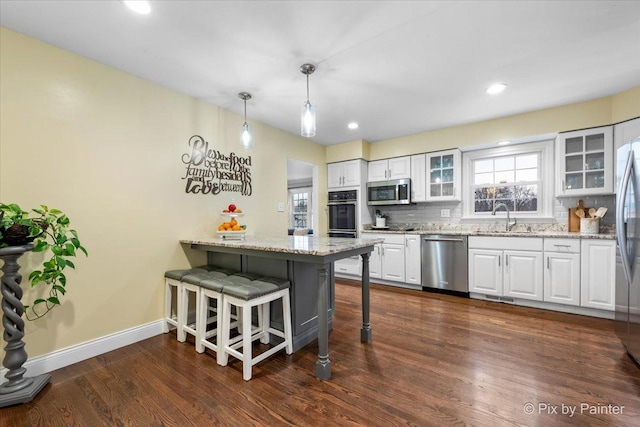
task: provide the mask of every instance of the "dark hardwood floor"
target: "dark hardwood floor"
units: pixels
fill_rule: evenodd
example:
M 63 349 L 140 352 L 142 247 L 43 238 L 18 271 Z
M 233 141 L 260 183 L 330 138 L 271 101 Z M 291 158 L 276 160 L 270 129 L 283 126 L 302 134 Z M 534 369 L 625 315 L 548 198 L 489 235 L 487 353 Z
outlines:
M 234 360 L 227 368 L 216 365 L 214 353 L 196 354 L 192 343 L 177 343 L 174 333 L 161 335 L 53 372 L 51 383 L 29 404 L 0 409 L 0 426 L 103 426 L 207 426 L 211 425 L 248 426 L 388 426 L 467 425 L 488 426 L 521 425 L 640 426 L 640 370 L 623 351 L 611 321 L 587 317 L 373 285 L 371 295 L 373 344 L 360 344 L 360 290 L 356 282 L 340 281 L 336 287 L 336 316 L 329 343 L 333 379 L 321 383 L 313 376 L 318 347 L 312 344 L 289 356 L 282 352 L 254 367 L 252 381 L 243 382 L 241 365 Z

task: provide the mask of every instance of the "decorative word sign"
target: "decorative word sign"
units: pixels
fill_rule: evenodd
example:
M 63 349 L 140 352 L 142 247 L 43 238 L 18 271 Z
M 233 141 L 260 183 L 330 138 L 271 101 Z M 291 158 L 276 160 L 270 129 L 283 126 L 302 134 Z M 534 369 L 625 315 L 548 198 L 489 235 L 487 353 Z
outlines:
M 209 194 L 216 195 L 222 192 L 238 192 L 245 196 L 252 195 L 251 176 L 250 170 L 251 162 L 251 156 L 241 157 L 233 153 L 226 155 L 214 149 L 209 149 L 209 143 L 197 134 L 189 139 L 190 152 L 182 154 L 182 161 L 186 166 L 186 172 L 182 179 L 186 181 L 185 192 L 195 194 Z

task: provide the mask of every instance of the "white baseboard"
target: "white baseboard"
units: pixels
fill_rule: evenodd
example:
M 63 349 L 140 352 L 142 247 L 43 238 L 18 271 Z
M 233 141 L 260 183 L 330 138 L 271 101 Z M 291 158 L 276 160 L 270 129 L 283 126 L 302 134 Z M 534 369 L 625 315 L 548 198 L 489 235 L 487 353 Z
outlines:
M 30 377 L 44 374 L 99 355 L 143 340 L 163 333 L 163 320 L 158 320 L 150 323 L 125 330 L 77 345 L 59 350 L 40 356 L 28 359 L 23 366 L 27 368 L 26 377 Z M 9 370 L 3 367 L 0 371 L 0 383 L 5 382 L 5 375 Z

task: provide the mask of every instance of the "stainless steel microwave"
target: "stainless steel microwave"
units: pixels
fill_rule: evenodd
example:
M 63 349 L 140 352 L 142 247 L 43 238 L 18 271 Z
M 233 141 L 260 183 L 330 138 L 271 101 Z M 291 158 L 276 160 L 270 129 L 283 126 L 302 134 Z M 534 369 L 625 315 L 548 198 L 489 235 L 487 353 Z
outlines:
M 410 204 L 411 202 L 410 196 L 411 192 L 411 183 L 410 179 L 401 179 L 397 180 L 374 182 L 367 182 L 367 205 L 395 205 Z

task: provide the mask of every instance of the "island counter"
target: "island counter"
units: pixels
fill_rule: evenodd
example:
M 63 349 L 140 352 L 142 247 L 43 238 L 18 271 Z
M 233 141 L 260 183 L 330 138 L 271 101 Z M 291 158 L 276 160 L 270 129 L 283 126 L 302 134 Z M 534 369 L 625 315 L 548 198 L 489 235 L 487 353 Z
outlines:
M 322 381 L 331 378 L 331 366 L 328 353 L 328 332 L 331 327 L 335 285 L 333 273 L 333 261 L 354 256 L 362 256 L 362 310 L 363 322 L 361 330 L 361 342 L 371 342 L 372 335 L 369 317 L 369 257 L 376 243 L 380 243 L 382 239 L 362 239 L 298 236 L 267 237 L 263 236 L 246 236 L 241 240 L 226 240 L 218 238 L 205 238 L 183 239 L 179 243 L 190 245 L 193 249 L 207 251 L 209 263 L 243 271 L 287 278 L 291 283 L 291 293 L 294 351 L 317 338 L 319 351 L 316 367 L 316 377 Z

